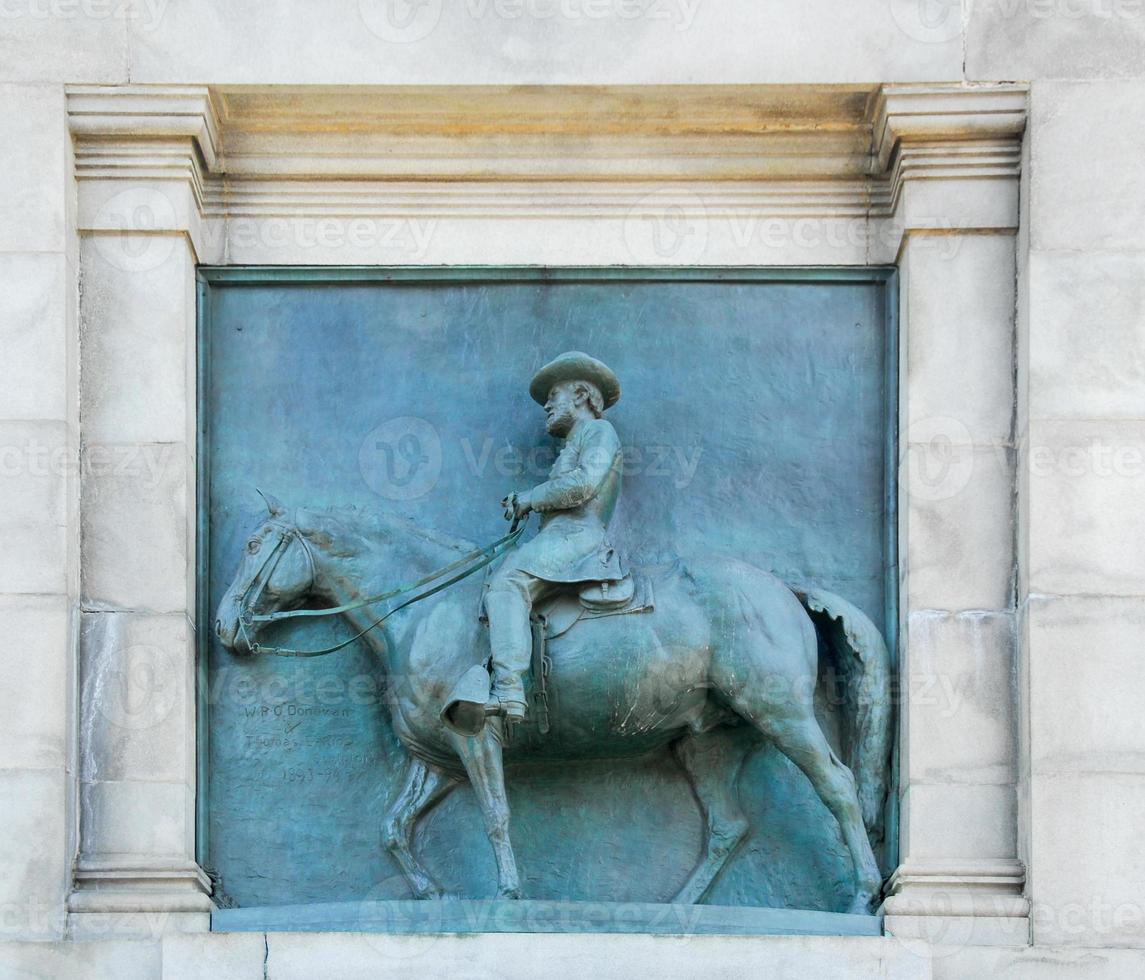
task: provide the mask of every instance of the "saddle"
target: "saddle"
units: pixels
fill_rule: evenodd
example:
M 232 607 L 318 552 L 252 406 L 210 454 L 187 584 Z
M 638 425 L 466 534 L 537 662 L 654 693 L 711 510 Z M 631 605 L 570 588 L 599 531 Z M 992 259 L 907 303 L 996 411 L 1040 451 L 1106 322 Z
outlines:
M 617 581 L 587 584 L 563 590 L 535 605 L 531 613 L 532 639 L 531 665 L 525 683 L 540 735 L 550 732 L 548 685 L 552 664 L 546 652 L 547 641 L 566 634 L 579 621 L 651 611 L 654 607 L 652 580 L 646 573 L 630 574 Z M 447 727 L 460 735 L 475 736 L 485 724 L 485 706 L 489 690 L 490 665 L 488 661 L 470 668 L 455 685 L 439 715 Z M 481 620 L 485 621 L 483 598 Z
M 548 683 L 552 663 L 546 652 L 547 641 L 565 634 L 579 621 L 652 611 L 655 606 L 651 578 L 630 573 L 618 582 L 590 583 L 581 587 L 579 591 L 563 591 L 537 604 L 532 612 L 531 698 L 540 734 L 547 734 L 550 729 Z
M 531 619 L 545 623 L 546 639 L 564 635 L 578 621 L 647 611 L 653 608 L 652 581 L 645 576 L 630 573 L 618 582 L 587 583 L 578 590 L 563 590 L 535 605 Z

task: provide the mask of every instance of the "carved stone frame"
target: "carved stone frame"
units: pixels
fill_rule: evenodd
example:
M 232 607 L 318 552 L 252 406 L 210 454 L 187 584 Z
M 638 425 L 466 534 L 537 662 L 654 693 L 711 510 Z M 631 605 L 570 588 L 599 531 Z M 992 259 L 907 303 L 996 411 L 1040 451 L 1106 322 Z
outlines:
M 1026 943 L 1029 929 L 1017 787 L 1022 770 L 1017 659 L 1015 491 L 1015 252 L 1026 93 L 1021 86 L 893 85 L 877 87 L 691 89 L 213 90 L 205 87 L 79 86 L 67 90 L 68 120 L 74 137 L 81 289 L 82 525 L 78 854 L 68 916 L 74 933 L 97 933 L 109 915 L 136 917 L 143 932 L 160 912 L 174 928 L 207 928 L 210 884 L 194 860 L 196 761 L 196 333 L 195 269 L 199 265 L 897 266 L 899 273 L 899 465 L 900 857 L 884 906 L 887 930 L 903 936 L 981 943 Z M 93 703 L 100 683 L 133 650 L 173 679 L 162 716 L 145 731 L 109 718 Z M 121 478 L 91 463 L 109 450 L 164 461 L 151 482 Z M 686 232 L 667 255 L 647 230 L 666 215 Z

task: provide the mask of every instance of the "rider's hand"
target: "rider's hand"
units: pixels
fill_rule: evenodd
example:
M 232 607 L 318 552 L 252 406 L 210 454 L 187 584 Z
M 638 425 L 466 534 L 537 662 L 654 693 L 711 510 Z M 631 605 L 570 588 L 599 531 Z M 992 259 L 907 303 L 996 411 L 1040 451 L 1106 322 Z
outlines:
M 505 520 L 519 520 L 524 518 L 532 508 L 530 494 L 526 491 L 519 493 L 515 492 L 510 494 L 500 502 L 505 510 Z

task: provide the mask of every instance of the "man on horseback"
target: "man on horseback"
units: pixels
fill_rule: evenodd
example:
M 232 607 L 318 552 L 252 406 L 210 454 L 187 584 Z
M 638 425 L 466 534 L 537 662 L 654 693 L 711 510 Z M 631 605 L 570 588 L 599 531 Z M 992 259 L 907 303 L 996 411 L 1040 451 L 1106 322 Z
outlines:
M 490 629 L 493 675 L 487 712 L 503 715 L 508 721 L 522 721 L 526 710 L 523 676 L 530 663 L 532 648 L 530 614 L 535 603 L 570 585 L 620 581 L 624 576 L 617 554 L 607 540 L 607 528 L 619 496 L 622 459 L 619 437 L 602 413 L 620 398 L 620 381 L 606 365 L 582 352 L 566 352 L 536 372 L 528 392 L 545 409 L 547 432 L 566 441 L 545 482 L 527 491 L 511 493 L 502 502 L 507 520 L 521 520 L 532 510 L 542 515 L 540 531 L 533 539 L 509 553 L 491 579 L 484 601 Z
M 461 766 L 474 788 L 497 864 L 499 897 L 520 898 L 521 884 L 510 839 L 503 753 L 507 726 L 487 723 L 489 714 L 520 720 L 526 711 L 523 675 L 531 660 L 533 605 L 558 589 L 575 589 L 586 610 L 653 612 L 618 627 L 613 619 L 554 635 L 553 679 L 562 692 L 557 736 L 539 753 L 540 739 L 521 739 L 512 749 L 518 758 L 565 760 L 632 757 L 671 745 L 704 811 L 708 835 L 702 856 L 672 901 L 702 902 L 751 827 L 736 799 L 735 780 L 756 741 L 725 730 L 724 722 L 744 721 L 802 771 L 836 822 L 852 861 L 854 888 L 849 911 L 868 914 L 880 898 L 882 879 L 870 838 L 881 836 L 892 745 L 891 654 L 873 621 L 843 598 L 815 587 L 799 593 L 765 570 L 729 558 L 686 560 L 657 579 L 659 606 L 632 607 L 618 557 L 607 541 L 607 528 L 619 493 L 621 454 L 617 434 L 601 414 L 620 397 L 620 385 L 608 367 L 576 351 L 545 365 L 532 381 L 529 394 L 545 407 L 549 432 L 567 440 L 545 483 L 505 498 L 506 516 L 517 522 L 535 509 L 543 520 L 537 537 L 505 555 L 486 597 L 494 669 L 492 683 L 480 654 L 469 594 L 443 595 L 395 636 L 381 633 L 386 618 L 465 579 L 519 537 L 513 532 L 458 559 L 454 545 L 409 528 L 394 522 L 366 530 L 310 514 L 306 526 L 268 497 L 268 516 L 246 541 L 236 575 L 220 601 L 214 627 L 219 643 L 238 655 L 322 656 L 364 639 L 388 676 L 409 681 L 395 686 L 392 713 L 396 735 L 412 756 L 405 783 L 385 819 L 384 838 L 419 898 L 443 894 L 411 848 L 416 820 L 456 784 Z M 322 650 L 273 647 L 258 642 L 264 627 L 287 619 L 335 615 L 344 618 L 355 634 Z M 844 739 L 852 758 L 849 766 L 839 758 L 816 719 L 813 692 L 823 653 L 845 683 Z M 412 575 L 448 561 L 413 584 L 379 591 L 396 561 L 413 561 Z M 370 608 L 403 595 L 380 617 Z M 546 712 L 538 709 L 537 734 L 544 734 Z M 305 608 L 310 597 L 323 600 L 324 609 Z M 451 682 L 451 697 L 436 711 Z

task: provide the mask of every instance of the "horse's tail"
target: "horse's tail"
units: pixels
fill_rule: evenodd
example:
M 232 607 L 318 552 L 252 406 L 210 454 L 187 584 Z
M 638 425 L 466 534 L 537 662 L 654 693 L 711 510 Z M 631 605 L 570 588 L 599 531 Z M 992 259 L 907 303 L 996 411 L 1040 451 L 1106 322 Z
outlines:
M 883 811 L 888 788 L 892 744 L 891 659 L 888 647 L 874 623 L 855 606 L 839 596 L 823 590 L 796 591 L 799 598 L 815 624 L 818 635 L 831 652 L 834 666 L 844 680 L 846 699 L 848 765 L 855 777 L 864 823 L 872 840 L 877 841 L 883 837 Z

